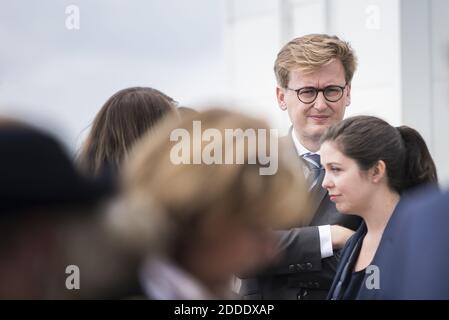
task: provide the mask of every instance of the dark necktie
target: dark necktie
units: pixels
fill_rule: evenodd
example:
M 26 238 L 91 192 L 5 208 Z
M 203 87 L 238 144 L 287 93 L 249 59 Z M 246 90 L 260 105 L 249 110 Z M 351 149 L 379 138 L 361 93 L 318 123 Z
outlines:
M 322 169 L 320 161 L 320 155 L 317 154 L 307 153 L 301 156 L 303 157 L 303 158 L 307 163 L 309 170 L 309 174 L 307 178 L 309 180 L 310 184 L 310 189 L 312 189 L 317 183 Z

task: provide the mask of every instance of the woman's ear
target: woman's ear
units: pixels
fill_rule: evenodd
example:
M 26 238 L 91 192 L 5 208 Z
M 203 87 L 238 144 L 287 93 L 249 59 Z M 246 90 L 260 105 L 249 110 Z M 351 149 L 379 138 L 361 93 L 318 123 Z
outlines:
M 379 160 L 373 167 L 370 171 L 370 175 L 373 183 L 378 183 L 385 177 L 386 173 L 386 165 L 384 161 L 383 160 Z

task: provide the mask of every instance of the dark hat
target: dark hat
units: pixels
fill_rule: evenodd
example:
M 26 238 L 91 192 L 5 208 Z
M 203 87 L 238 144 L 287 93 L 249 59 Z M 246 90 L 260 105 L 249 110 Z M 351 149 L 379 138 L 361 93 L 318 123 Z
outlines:
M 89 179 L 79 173 L 61 144 L 51 136 L 36 129 L 20 125 L 0 126 L 0 212 L 15 211 L 37 207 L 41 207 L 65 205 L 81 205 L 96 202 L 101 198 L 111 194 L 114 189 L 111 181 Z

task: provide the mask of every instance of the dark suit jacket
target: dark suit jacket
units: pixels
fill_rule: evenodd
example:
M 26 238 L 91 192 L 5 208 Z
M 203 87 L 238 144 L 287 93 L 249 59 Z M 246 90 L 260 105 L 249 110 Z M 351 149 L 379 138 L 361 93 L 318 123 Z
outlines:
M 390 220 L 385 231 L 373 262 L 380 269 L 380 290 L 373 289 L 369 290 L 365 288 L 359 294 L 359 299 L 449 299 L 449 193 L 441 194 L 436 188 L 415 191 L 414 193 L 403 196 L 399 206 Z
M 379 271 L 380 289 L 367 287 L 366 282 L 371 273 L 365 274 L 363 284 L 357 294 L 348 299 L 358 300 L 371 299 L 388 283 L 396 282 L 387 268 L 383 265 L 385 250 L 389 245 L 393 238 L 397 238 L 401 233 L 399 233 L 401 226 L 398 219 L 402 214 L 405 200 L 403 196 L 397 205 L 388 222 L 381 239 L 377 250 L 370 265 L 377 267 Z M 366 225 L 363 221 L 355 234 L 348 240 L 342 251 L 336 274 L 328 295 L 328 299 L 336 300 L 347 299 L 347 286 L 350 281 L 354 266 L 357 260 L 362 243 L 367 231 Z
M 283 231 L 278 231 L 281 237 L 280 246 L 281 258 L 277 263 L 254 277 L 243 279 L 240 294 L 246 299 L 325 299 L 335 274 L 339 253 L 334 251 L 334 256 L 325 259 L 321 259 L 320 241 L 318 227 L 319 225 L 336 224 L 356 230 L 362 220 L 358 217 L 349 215 L 343 215 L 337 212 L 335 205 L 329 198 L 326 190 L 320 187 L 325 174 L 323 169 L 318 182 L 311 191 L 313 200 L 313 218 L 309 226 L 295 228 Z M 280 143 L 288 143 L 291 148 L 295 148 L 290 135 L 281 139 Z M 298 157 L 298 161 L 305 165 L 305 161 Z
M 363 221 L 361 225 L 358 229 L 354 235 L 349 239 L 341 252 L 341 255 L 336 274 L 330 290 L 328 295 L 328 299 L 336 300 L 343 299 L 345 295 L 347 286 L 349 282 L 354 268 L 354 264 L 356 263 L 362 243 L 367 231 L 366 225 Z M 358 296 L 353 298 L 358 298 Z

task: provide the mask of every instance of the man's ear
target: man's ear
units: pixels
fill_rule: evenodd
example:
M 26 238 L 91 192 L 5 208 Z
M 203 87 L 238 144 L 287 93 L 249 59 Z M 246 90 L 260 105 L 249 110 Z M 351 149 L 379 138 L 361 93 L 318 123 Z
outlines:
M 378 183 L 385 177 L 386 173 L 386 165 L 384 161 L 383 160 L 379 160 L 370 170 L 371 180 L 372 178 L 373 183 Z
M 347 86 L 347 91 L 345 99 L 346 97 L 346 103 L 345 105 L 346 107 L 350 105 L 351 101 L 351 84 L 350 82 Z
M 285 99 L 285 93 L 283 89 L 278 86 L 276 88 L 276 95 L 279 107 L 284 111 L 287 110 L 287 107 Z

